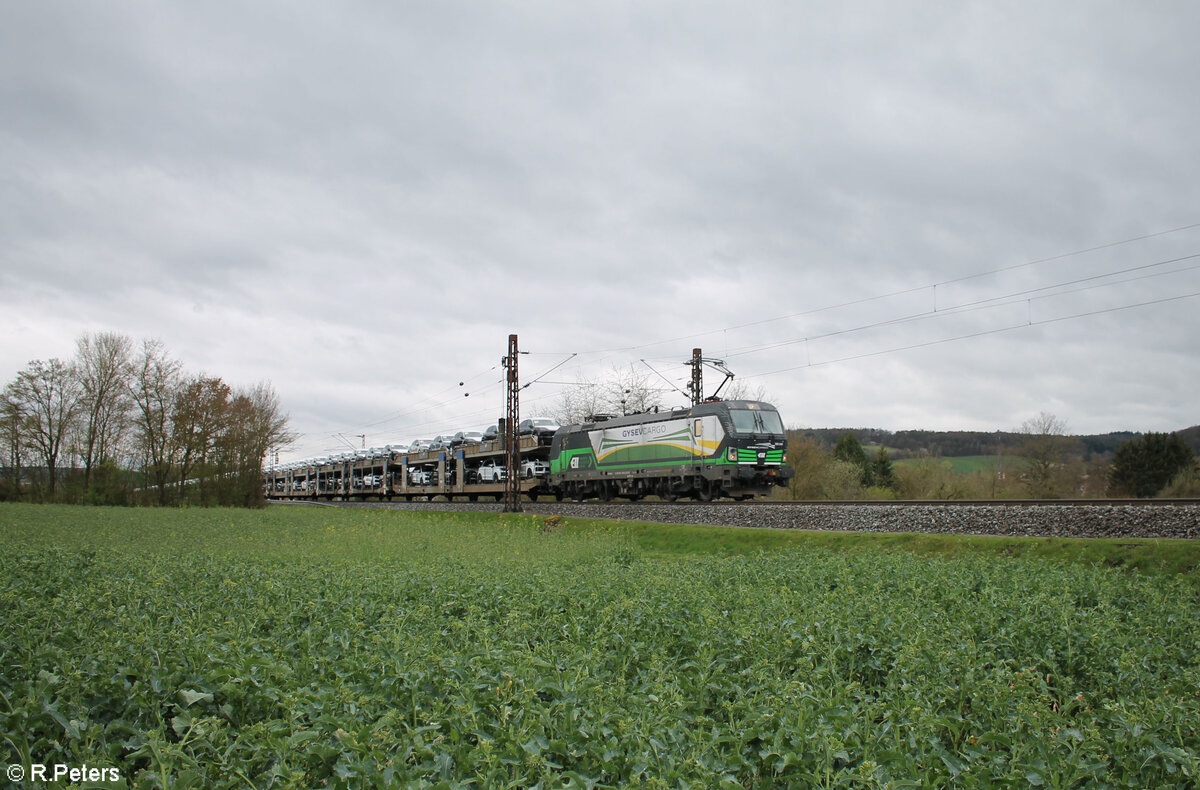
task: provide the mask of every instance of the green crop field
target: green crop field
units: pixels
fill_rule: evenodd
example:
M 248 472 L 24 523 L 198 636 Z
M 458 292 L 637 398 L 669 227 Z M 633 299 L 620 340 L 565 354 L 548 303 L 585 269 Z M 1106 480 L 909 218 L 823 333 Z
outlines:
M 0 720 L 10 779 L 41 764 L 117 770 L 119 787 L 228 788 L 540 787 L 1195 788 L 1200 781 L 1200 600 L 1192 571 L 1149 573 L 979 550 L 922 556 L 894 541 L 826 544 L 800 536 L 541 519 L 536 517 L 277 507 L 265 511 L 100 509 L 0 505 Z M 661 535 L 695 536 L 683 547 Z

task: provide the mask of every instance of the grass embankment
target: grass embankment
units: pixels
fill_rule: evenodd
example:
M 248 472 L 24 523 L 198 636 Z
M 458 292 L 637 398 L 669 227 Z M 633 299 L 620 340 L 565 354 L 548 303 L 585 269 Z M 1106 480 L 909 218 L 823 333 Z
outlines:
M 341 558 L 371 559 L 415 548 L 395 528 L 397 518 L 407 527 L 454 525 L 472 528 L 469 539 L 434 529 L 415 545 L 421 550 L 499 556 L 524 541 L 521 537 L 487 530 L 494 524 L 518 525 L 556 533 L 559 549 L 574 543 L 579 551 L 599 539 L 627 542 L 645 555 L 662 558 L 813 549 L 841 551 L 901 551 L 933 556 L 976 554 L 1097 565 L 1159 575 L 1182 575 L 1200 587 L 1200 541 L 1157 539 L 1086 539 L 999 537 L 906 533 L 896 534 L 742 528 L 568 519 L 559 527 L 542 528 L 544 519 L 520 514 L 444 513 L 409 511 L 391 518 L 359 517 L 338 509 L 274 506 L 264 511 L 230 510 L 89 509 L 70 506 L 0 505 L 0 526 L 20 527 L 9 535 L 46 543 L 170 550 L 233 551 L 282 556 L 291 554 L 310 555 L 331 552 Z M 296 529 L 302 526 L 310 528 L 300 540 Z
M 811 548 L 845 551 L 899 550 L 922 555 L 947 556 L 974 554 L 1047 560 L 1128 569 L 1150 574 L 1184 575 L 1200 588 L 1200 541 L 1159 539 L 1089 539 L 1002 537 L 905 533 L 896 534 L 765 529 L 740 529 L 692 525 L 634 524 L 624 527 L 642 551 L 658 556 L 712 554 L 744 554 L 753 552 Z
M 1200 779 L 1200 629 L 1197 587 L 1156 559 L 1144 574 L 1115 570 L 1090 557 L 1128 557 L 1130 546 L 885 536 L 549 521 L 533 516 L 294 508 L 260 511 L 99 509 L 0 505 L 0 726 L 8 763 L 114 767 L 127 788 L 445 787 L 708 788 L 1195 787 Z M 1069 562 L 1030 556 L 1036 549 Z

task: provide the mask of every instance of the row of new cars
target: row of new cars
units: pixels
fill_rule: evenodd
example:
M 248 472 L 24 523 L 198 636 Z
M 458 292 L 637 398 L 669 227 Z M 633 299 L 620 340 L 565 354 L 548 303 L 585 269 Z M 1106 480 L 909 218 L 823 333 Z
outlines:
M 483 431 L 460 431 L 454 434 L 439 435 L 433 439 L 419 439 L 405 447 L 394 448 L 393 452 L 401 453 L 406 452 L 413 453 L 427 450 L 454 449 L 463 446 L 481 444 L 499 439 L 498 425 L 493 425 Z M 551 418 L 532 418 L 521 421 L 518 427 L 518 436 L 536 436 L 540 443 L 547 443 L 560 426 L 558 422 Z
M 415 441 L 361 449 L 269 466 L 264 471 L 270 474 L 291 472 L 304 476 L 290 483 L 293 492 L 309 491 L 316 482 L 308 479 L 308 473 L 322 468 L 355 465 L 354 472 L 346 476 L 346 481 L 352 489 L 373 488 L 386 485 L 382 475 L 374 475 L 366 471 L 374 460 L 397 464 L 401 456 L 408 456 L 408 484 L 417 486 L 438 485 L 436 461 L 428 457 L 441 450 L 451 451 L 472 446 L 479 446 L 500 441 L 498 426 L 494 425 L 483 431 L 466 430 Z M 465 483 L 500 483 L 508 478 L 502 459 L 488 458 L 479 463 L 472 463 L 465 471 Z M 539 445 L 547 445 L 560 426 L 552 418 L 530 418 L 522 421 L 517 428 L 520 437 L 536 437 Z M 549 472 L 549 464 L 544 458 L 523 458 L 521 466 L 521 476 L 526 478 L 543 477 Z M 273 487 L 276 492 L 283 492 L 285 484 L 277 475 Z M 445 469 L 452 484 L 454 469 Z M 399 474 L 397 466 L 390 474 Z

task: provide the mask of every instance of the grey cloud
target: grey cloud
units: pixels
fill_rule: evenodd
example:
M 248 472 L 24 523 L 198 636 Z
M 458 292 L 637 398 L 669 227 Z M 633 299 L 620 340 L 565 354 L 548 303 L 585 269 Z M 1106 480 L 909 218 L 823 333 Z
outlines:
M 927 294 L 753 326 L 743 324 L 948 280 L 1200 221 L 1194 90 L 1200 76 L 1190 37 L 1200 14 L 1191 4 L 767 4 L 440 4 L 418 7 L 365 1 L 347 4 L 20 4 L 6 10 L 0 44 L 0 297 L 11 331 L 56 321 L 65 309 L 159 335 L 195 365 L 272 378 L 285 397 L 342 398 L 292 408 L 307 419 L 353 427 L 346 415 L 375 411 L 374 387 L 410 397 L 494 364 L 509 330 L 552 350 L 632 349 L 580 357 L 579 371 L 599 371 L 648 353 L 672 361 L 696 342 L 732 350 L 848 328 L 917 309 Z M 1061 403 L 1078 429 L 1169 428 L 1192 422 L 1181 396 L 1200 371 L 1186 339 L 1195 335 L 1194 301 L 1115 313 L 765 377 L 791 422 L 912 427 L 1011 426 L 1040 401 Z M 943 307 L 1197 251 L 1192 231 L 939 288 Z M 807 350 L 844 358 L 984 330 L 1015 318 L 998 310 L 844 336 Z M 1200 289 L 1195 271 L 1031 303 L 1043 315 L 1068 315 Z M 742 376 L 798 365 L 799 349 L 792 347 L 740 356 Z M 35 344 L 0 359 L 4 369 L 69 350 Z M 447 421 L 481 407 L 450 405 Z M 267 331 L 268 344 L 234 334 Z

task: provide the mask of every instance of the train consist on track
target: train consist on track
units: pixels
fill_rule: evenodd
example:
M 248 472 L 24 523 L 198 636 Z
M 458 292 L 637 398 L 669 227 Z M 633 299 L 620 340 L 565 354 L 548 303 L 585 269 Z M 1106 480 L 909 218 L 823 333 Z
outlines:
M 671 411 L 639 414 L 560 427 L 524 421 L 520 437 L 521 489 L 532 501 L 540 497 L 581 500 L 591 498 L 637 500 L 651 494 L 670 501 L 687 496 L 704 502 L 719 498 L 749 499 L 786 483 L 793 471 L 786 464 L 786 432 L 777 410 L 765 402 L 736 400 L 703 403 Z M 267 467 L 264 471 L 264 493 L 274 499 L 429 498 L 499 499 L 504 495 L 506 477 L 504 440 L 483 435 L 477 439 L 465 433 L 434 447 L 388 447 Z

